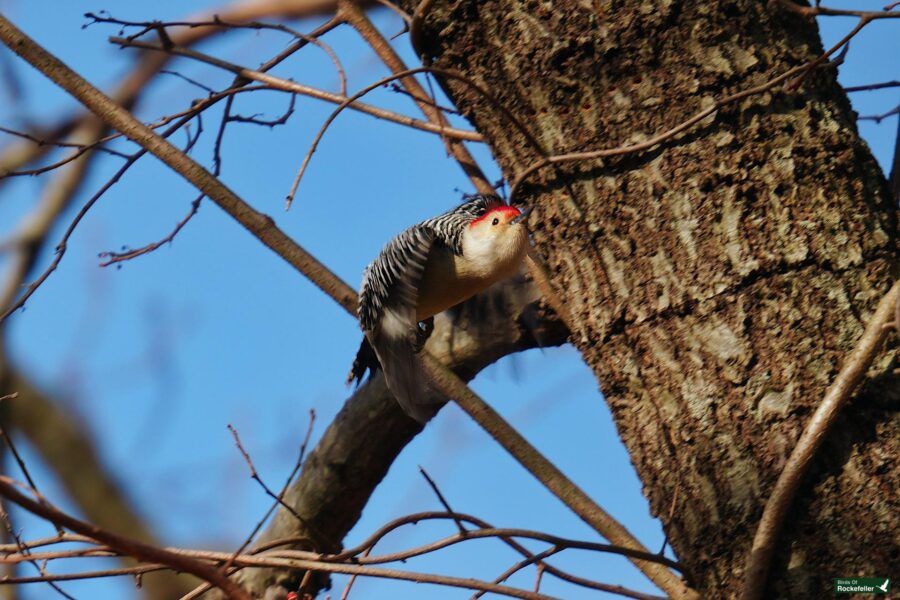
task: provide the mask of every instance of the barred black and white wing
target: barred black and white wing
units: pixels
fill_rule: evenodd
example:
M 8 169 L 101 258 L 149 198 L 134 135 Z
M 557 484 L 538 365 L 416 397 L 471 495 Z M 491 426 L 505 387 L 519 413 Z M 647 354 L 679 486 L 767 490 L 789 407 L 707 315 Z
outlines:
M 360 293 L 358 314 L 363 331 L 374 330 L 384 318 L 384 314 L 388 309 L 404 320 L 410 327 L 416 324 L 415 313 L 418 296 L 418 288 L 435 238 L 433 230 L 424 224 L 419 224 L 404 231 L 385 246 L 378 258 L 367 267 L 364 273 Z
M 405 231 L 388 243 L 379 256 L 365 271 L 360 293 L 359 318 L 367 340 L 382 366 L 388 386 L 405 412 L 417 420 L 424 421 L 433 411 L 427 408 L 434 403 L 433 394 L 429 393 L 427 383 L 414 346 L 417 329 L 416 310 L 419 286 L 435 239 L 434 233 L 429 227 L 420 224 Z M 355 364 L 351 376 L 361 378 L 366 366 Z

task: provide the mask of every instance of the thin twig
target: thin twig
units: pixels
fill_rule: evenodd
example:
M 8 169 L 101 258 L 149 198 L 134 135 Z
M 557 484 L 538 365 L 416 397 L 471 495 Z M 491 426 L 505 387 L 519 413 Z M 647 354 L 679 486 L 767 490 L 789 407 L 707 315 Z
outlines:
M 171 232 L 163 238 L 159 240 L 136 249 L 130 249 L 119 252 L 109 251 L 100 253 L 98 257 L 107 259 L 101 262 L 99 266 L 104 267 L 130 260 L 152 252 L 164 245 L 171 243 L 178 234 L 183 228 L 198 212 L 203 195 L 200 195 L 192 201 L 190 210 L 175 226 Z
M 119 252 L 109 251 L 100 253 L 99 257 L 109 259 L 99 264 L 103 267 L 130 260 L 149 253 L 153 252 L 167 243 L 171 243 L 178 234 L 197 213 L 205 195 L 201 193 L 192 201 L 190 210 L 175 226 L 172 231 L 162 239 L 136 249 L 130 249 Z M 218 176 L 221 172 L 222 163 L 221 156 L 221 147 L 226 127 L 229 121 L 230 112 L 235 100 L 235 94 L 227 96 L 214 145 L 213 158 L 213 173 Z M 240 86 L 242 82 L 236 79 L 230 89 Z
M 3 523 L 6 530 L 13 539 L 24 560 L 32 564 L 43 579 L 48 575 L 44 564 L 40 563 L 33 557 L 29 557 L 30 550 L 24 546 L 19 535 L 13 526 L 9 514 L 1 502 L 0 505 L 0 519 Z M 63 597 L 69 600 L 75 600 L 72 596 L 65 591 L 54 582 L 45 580 L 51 588 Z
M 101 578 L 140 575 L 146 573 L 172 569 L 166 565 L 152 564 L 147 564 L 139 566 L 125 567 L 93 571 L 56 574 L 45 574 L 33 577 L 5 577 L 0 580 L 0 585 L 20 585 L 45 582 L 50 583 L 62 581 L 92 580 Z
M 538 575 L 534 591 L 539 592 L 539 587 L 540 576 L 543 572 L 541 565 L 543 560 L 560 552 L 561 549 L 555 546 L 551 546 L 550 548 L 519 561 L 510 567 L 493 580 L 494 583 L 501 583 L 509 579 L 512 575 L 533 564 L 537 563 Z M 471 600 L 476 600 L 484 595 L 484 592 L 479 591 L 471 597 Z
M 345 96 L 273 76 L 257 71 L 245 68 L 190 49 L 178 47 L 166 48 L 154 44 L 135 41 L 131 42 L 123 38 L 110 38 L 111 42 L 124 46 L 158 51 L 186 57 L 218 67 L 250 80 L 262 82 L 275 89 L 291 92 L 336 104 L 340 104 L 346 100 Z M 452 128 L 442 129 L 417 119 L 367 104 L 353 102 L 350 108 L 375 117 L 427 132 L 434 133 L 462 140 L 479 142 L 483 140 L 482 136 L 476 132 Z
M 900 87 L 900 81 L 896 80 L 887 81 L 873 84 L 845 87 L 844 91 L 848 93 L 877 90 L 883 89 L 885 88 Z
M 123 158 L 127 158 L 127 154 L 108 148 L 98 145 L 109 140 L 106 138 L 97 142 L 89 144 L 82 144 L 57 140 L 44 139 L 28 132 L 23 132 L 0 126 L 0 132 L 23 139 L 31 141 L 40 146 L 48 145 L 53 147 L 68 148 L 75 148 L 79 150 L 95 149 L 99 151 Z M 1 175 L 6 176 L 17 174 L 14 172 L 6 172 Z M 33 174 L 33 172 L 22 172 L 25 174 Z
M 900 104 L 892 109 L 884 113 L 877 115 L 872 115 L 860 116 L 857 120 L 864 121 L 873 121 L 877 124 L 879 124 L 885 119 L 896 114 L 900 113 Z
M 305 527 L 309 528 L 307 521 L 296 512 L 291 506 L 284 502 L 282 497 L 271 490 L 258 474 L 250 456 L 243 446 L 237 431 L 230 423 L 227 427 L 234 439 L 235 444 L 242 455 L 249 469 L 251 478 L 257 482 L 264 492 L 291 514 L 299 522 Z
M 817 451 L 835 422 L 842 408 L 866 373 L 888 332 L 885 325 L 892 320 L 900 295 L 900 281 L 897 281 L 880 301 L 863 334 L 855 347 L 846 358 L 843 366 L 810 419 L 784 467 L 766 504 L 755 535 L 745 571 L 742 600 L 757 600 L 763 597 L 772 556 L 779 538 L 782 526 L 798 489 Z
M 308 446 L 314 427 L 316 415 L 315 410 L 309 409 L 309 422 L 306 433 L 300 446 L 298 457 L 289 475 L 288 475 L 276 500 L 257 523 L 245 540 L 238 548 L 233 555 L 236 556 L 243 553 L 250 544 L 270 516 L 281 503 L 289 488 L 290 484 L 300 472 L 304 463 L 306 450 Z M 226 562 L 225 570 L 231 565 Z
M 69 144 L 77 149 L 67 156 L 52 163 L 31 169 L 25 169 L 0 172 L 0 179 L 10 177 L 16 177 L 37 176 L 57 169 L 78 159 L 86 154 L 89 150 L 96 150 L 104 152 L 108 154 L 128 159 L 129 155 L 118 151 L 111 150 L 102 146 L 103 140 L 97 140 L 87 144 Z
M 429 67 L 416 67 L 393 73 L 365 87 L 342 101 L 323 123 L 306 153 L 286 199 L 286 208 L 290 207 L 309 162 L 330 125 L 343 110 L 358 105 L 355 101 L 359 98 L 384 85 L 396 80 L 407 80 L 409 76 L 421 73 L 435 73 L 445 78 L 457 80 L 464 83 L 481 94 L 487 99 L 497 101 L 494 97 L 464 75 L 448 70 Z M 480 193 L 493 193 L 494 189 L 492 185 L 483 175 L 478 176 L 474 175 L 481 172 L 474 160 L 462 144 L 452 144 L 451 151 L 463 167 Z M 496 105 L 526 137 L 532 137 L 523 124 L 497 102 Z M 449 130 L 442 125 L 429 122 L 428 127 L 442 134 Z M 441 118 L 446 119 L 439 110 L 434 109 Z M 431 108 L 429 102 L 423 100 L 422 104 Z M 468 155 L 469 162 L 465 162 Z
M 238 2 L 223 8 L 217 6 L 214 13 L 205 13 L 197 19 L 218 17 L 223 20 L 232 22 L 278 16 L 284 18 L 298 18 L 316 16 L 333 12 L 336 4 L 322 1 L 306 2 L 302 1 L 288 2 L 281 0 L 260 0 L 253 2 Z M 158 72 L 172 57 L 167 54 L 144 54 L 133 69 L 112 94 L 114 101 L 127 108 L 133 105 L 139 94 Z M 0 170 L 16 170 L 22 166 L 39 160 L 52 146 L 33 146 L 27 147 L 18 146 L 5 149 L 0 158 Z M 48 139 L 57 139 L 72 133 L 92 129 L 97 120 L 94 114 L 89 111 L 63 120 L 41 137 Z M 186 29 L 170 36 L 172 43 L 177 46 L 190 46 L 227 29 L 221 26 L 205 26 Z M 282 60 L 308 43 L 304 40 L 299 40 L 280 53 Z M 333 19 L 321 27 L 335 27 L 343 21 Z
M 437 497 L 439 501 L 448 513 L 452 515 L 461 535 L 465 536 L 467 532 L 461 520 L 456 515 L 434 481 L 425 470 L 422 466 L 418 466 L 419 470 Z
M 416 523 L 423 520 L 444 519 L 456 519 L 477 525 L 478 529 L 469 530 L 420 546 L 388 554 L 371 557 L 365 560 L 354 558 L 360 564 L 379 564 L 407 559 L 460 543 L 475 539 L 496 537 L 507 543 L 514 538 L 526 538 L 566 548 L 578 549 L 615 554 L 631 558 L 653 562 L 682 572 L 684 568 L 680 563 L 659 555 L 622 546 L 570 539 L 531 530 L 511 528 L 495 528 L 471 515 L 460 513 L 436 512 L 423 512 L 401 517 L 383 526 L 358 545 L 334 555 L 317 555 L 324 562 L 342 562 L 356 557 L 366 550 L 370 549 L 389 533 L 404 525 Z M 297 556 L 309 559 L 310 554 L 300 551 Z M 296 551 L 284 551 L 285 555 Z M 513 547 L 520 552 L 519 548 Z
M 0 427 L 0 435 L 4 440 L 18 466 L 30 488 L 34 490 L 36 495 L 43 504 L 45 502 L 43 495 L 39 492 L 38 488 L 25 463 L 17 449 L 11 437 L 7 432 L 5 428 Z M 58 523 L 53 523 L 59 536 L 64 535 L 64 531 Z M 5 397 L 0 400 L 7 399 Z
M 273 128 L 277 126 L 286 124 L 289 119 L 293 114 L 295 109 L 297 94 L 290 94 L 289 105 L 283 114 L 279 117 L 272 119 L 262 119 L 259 114 L 248 116 L 236 115 L 230 115 L 227 121 L 241 123 L 258 125 Z
M 316 412 L 310 408 L 309 415 L 309 422 L 306 433 L 300 446 L 298 458 L 273 503 L 263 516 L 257 523 L 245 540 L 232 555 L 222 569 L 228 571 L 236 557 L 245 551 L 261 528 L 278 506 L 283 506 L 312 534 L 319 539 L 318 546 L 325 542 L 323 534 L 319 531 L 311 527 L 310 523 L 300 517 L 295 510 L 283 501 L 291 482 L 301 470 L 303 466 L 306 452 L 314 427 Z M 305 537 L 305 542 L 309 543 L 315 547 L 314 540 Z M 232 429 L 235 439 L 239 442 L 237 438 L 237 432 Z
M 326 53 L 334 66 L 338 76 L 341 94 L 346 95 L 346 72 L 339 58 L 330 45 L 319 39 L 318 35 L 305 34 L 281 23 L 267 23 L 256 21 L 229 22 L 216 16 L 213 20 L 164 22 L 138 22 L 126 21 L 110 17 L 103 17 L 93 13 L 88 13 L 84 16 L 94 19 L 94 23 L 106 23 L 122 25 L 124 27 L 143 27 L 141 31 L 123 39 L 132 42 L 136 41 L 143 35 L 152 30 L 158 31 L 163 30 L 167 27 L 186 27 L 190 28 L 207 27 L 223 27 L 229 29 L 242 29 L 271 30 L 286 33 L 298 40 L 303 40 L 318 47 Z M 162 43 L 163 48 L 168 49 L 175 45 L 170 40 L 168 44 Z M 116 43 L 118 38 L 110 38 Z
M 348 564 L 321 563 L 313 560 L 262 558 L 244 554 L 237 560 L 242 566 L 253 567 L 268 567 L 301 570 L 311 570 L 379 578 L 431 584 L 474 590 L 485 590 L 492 593 L 527 600 L 557 600 L 551 596 L 474 579 L 382 568 L 370 567 Z M 43 578 L 19 578 L 0 581 L 0 584 L 15 584 L 36 582 L 94 578 L 105 572 L 105 576 L 130 574 L 138 571 L 159 570 L 154 566 L 147 567 L 143 566 L 130 569 L 109 570 L 101 572 L 49 575 Z
M 338 0 L 339 12 L 370 46 L 375 53 L 394 74 L 402 73 L 407 70 L 407 66 L 390 43 L 378 30 L 355 0 Z M 442 139 L 449 155 L 454 157 L 473 184 L 479 193 L 493 193 L 493 188 L 476 162 L 460 140 L 449 137 L 442 134 Z M 435 102 L 434 98 L 428 95 L 416 79 L 410 76 L 405 76 L 400 79 L 402 85 L 409 93 L 429 122 L 445 130 L 451 126 L 445 114 L 434 106 Z
M 180 79 L 211 94 L 215 93 L 214 89 L 198 81 L 179 72 L 165 69 L 161 69 L 158 73 L 163 74 L 171 75 Z
M 349 598 L 349 594 L 358 577 L 355 573 L 349 579 L 341 595 L 340 600 L 346 600 Z M 374 545 L 369 548 L 363 553 L 363 557 L 366 558 L 368 557 L 374 548 Z M 308 571 L 307 574 L 308 574 L 312 571 Z
M 534 589 L 535 592 L 539 592 L 543 574 L 545 569 L 544 568 L 543 563 L 539 563 L 536 568 L 536 573 Z
M 811 19 L 816 17 L 823 16 L 854 17 L 871 20 L 882 19 L 900 18 L 900 12 L 891 12 L 891 8 L 895 5 L 890 5 L 883 11 L 865 11 L 838 9 L 834 9 L 818 5 L 814 6 L 805 6 L 799 5 L 790 0 L 775 0 L 780 6 L 797 14 Z

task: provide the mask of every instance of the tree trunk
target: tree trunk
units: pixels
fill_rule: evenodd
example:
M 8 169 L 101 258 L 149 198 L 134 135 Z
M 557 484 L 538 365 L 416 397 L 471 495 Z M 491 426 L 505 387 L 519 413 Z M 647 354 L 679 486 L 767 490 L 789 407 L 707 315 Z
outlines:
M 693 583 L 705 597 L 731 597 L 739 591 L 744 565 L 762 508 L 791 449 L 896 272 L 896 211 L 884 177 L 857 132 L 854 115 L 831 66 L 813 71 L 797 92 L 776 91 L 743 99 L 661 147 L 604 162 L 592 161 L 536 172 L 520 197 L 535 208 L 530 221 L 538 249 L 546 258 L 554 286 L 573 318 L 573 340 L 596 375 L 655 513 L 662 519 L 674 551 L 698 578 Z M 434 2 L 417 34 L 424 57 L 436 67 L 457 71 L 494 94 L 550 154 L 613 147 L 646 139 L 677 124 L 724 95 L 755 86 L 822 53 L 815 24 L 754 0 L 713 0 L 705 2 L 470 0 Z M 828 437 L 792 509 L 769 580 L 772 597 L 821 598 L 838 576 L 889 576 L 898 564 L 900 470 L 891 464 L 900 453 L 897 379 L 890 375 L 896 338 L 893 334 L 834 432 Z M 468 85 L 447 78 L 444 88 L 488 141 L 510 180 L 540 157 L 530 142 L 494 104 Z M 412 12 L 418 2 L 401 3 Z

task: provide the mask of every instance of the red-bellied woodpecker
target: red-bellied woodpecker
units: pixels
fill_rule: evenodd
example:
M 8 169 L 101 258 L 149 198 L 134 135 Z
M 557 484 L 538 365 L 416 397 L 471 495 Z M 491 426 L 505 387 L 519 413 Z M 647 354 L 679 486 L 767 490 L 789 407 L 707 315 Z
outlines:
M 525 214 L 494 196 L 481 195 L 475 197 L 446 213 L 408 228 L 388 243 L 377 258 L 365 270 L 359 297 L 358 313 L 365 337 L 348 379 L 360 382 L 367 368 L 374 370 L 373 350 L 384 372 L 387 385 L 406 413 L 420 421 L 427 419 L 440 396 L 429 388 L 417 356 L 433 325 L 433 316 L 464 301 L 493 284 L 518 272 L 529 242 L 523 221 Z

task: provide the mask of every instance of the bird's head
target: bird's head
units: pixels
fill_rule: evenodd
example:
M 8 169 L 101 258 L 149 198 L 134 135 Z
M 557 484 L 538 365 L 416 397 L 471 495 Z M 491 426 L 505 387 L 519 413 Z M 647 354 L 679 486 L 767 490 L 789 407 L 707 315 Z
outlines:
M 509 261 L 517 261 L 521 256 L 527 244 L 528 236 L 524 221 L 527 214 L 514 207 L 503 204 L 488 207 L 482 215 L 474 219 L 469 223 L 464 240 L 465 251 L 470 257 L 480 256 L 481 261 L 503 263 Z

